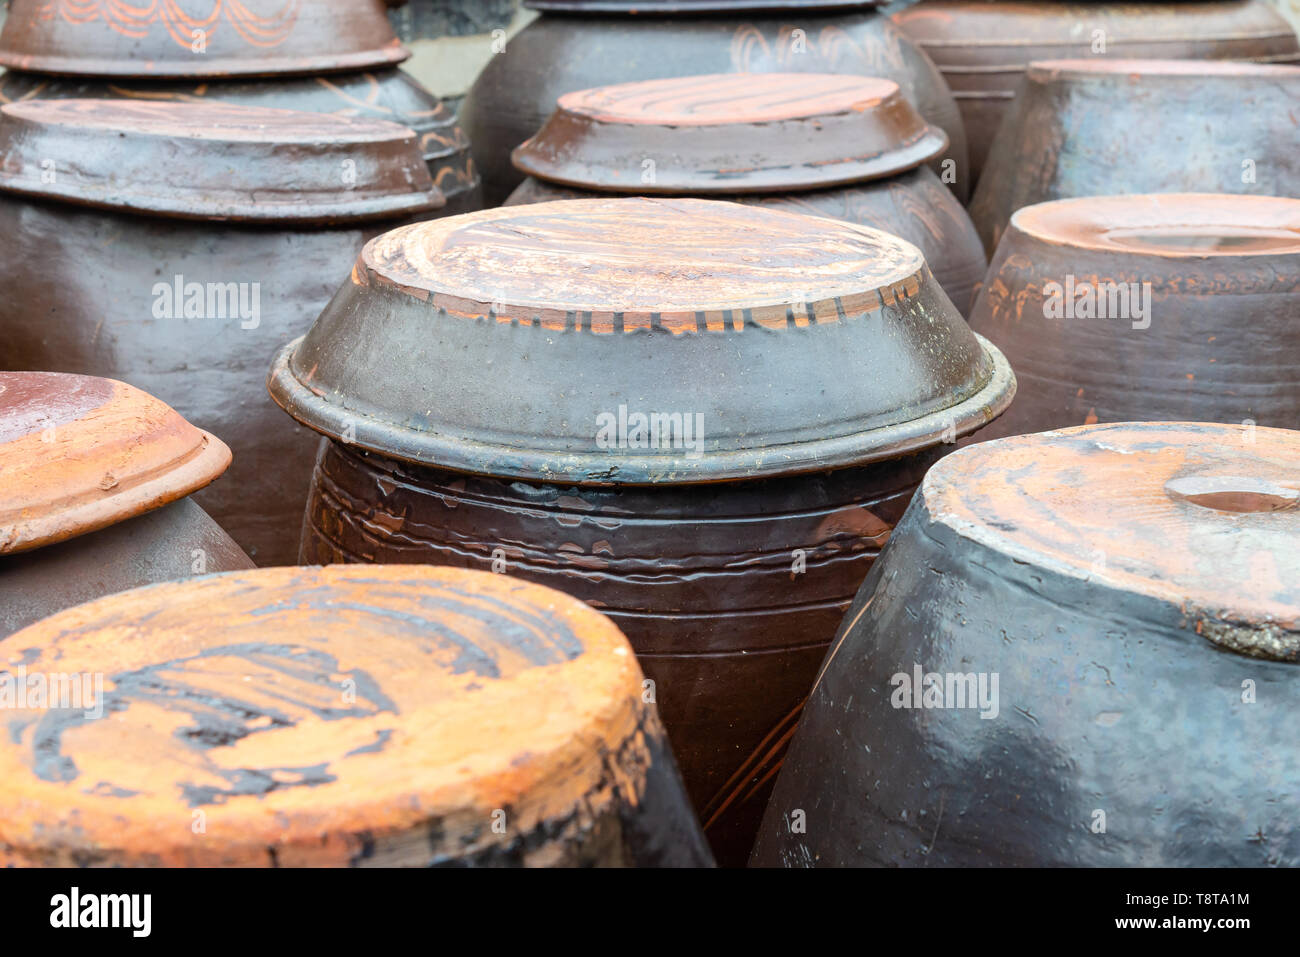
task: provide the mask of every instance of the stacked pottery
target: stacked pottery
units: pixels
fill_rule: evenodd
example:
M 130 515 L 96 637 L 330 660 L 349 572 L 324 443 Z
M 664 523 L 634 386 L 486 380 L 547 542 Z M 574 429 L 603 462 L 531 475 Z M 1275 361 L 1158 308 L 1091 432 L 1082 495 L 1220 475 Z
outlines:
M 978 440 L 1096 422 L 1171 420 L 1247 423 L 1300 429 L 1300 379 L 1295 372 L 1300 337 L 1300 200 L 1267 196 L 1157 194 L 1060 200 L 1019 209 L 1012 217 L 970 318 L 971 327 L 1001 347 L 1018 373 L 1018 397 L 1007 413 L 976 436 Z
M 607 194 L 684 195 L 715 197 L 841 219 L 888 231 L 917 245 L 944 291 L 964 315 L 987 265 L 980 241 L 960 203 L 925 163 L 942 153 L 948 141 L 942 131 L 925 123 L 890 80 L 831 74 L 722 74 L 621 84 L 566 94 L 540 133 L 513 151 L 514 166 L 530 176 L 513 192 L 506 205 Z
M 923 0 L 892 16 L 895 22 L 939 66 L 957 101 L 968 136 L 972 182 L 978 182 L 995 139 L 1015 139 L 1012 133 L 997 137 L 999 126 L 1011 109 L 1030 61 L 1088 57 L 1253 60 L 1264 62 L 1290 62 L 1300 59 L 1300 50 L 1294 30 L 1263 0 L 1228 0 L 1224 2 L 1056 2 L 1052 0 Z M 1147 113 L 1147 119 L 1176 124 L 1187 114 Z
M 948 150 L 933 163 L 960 198 L 967 198 L 971 185 L 966 166 L 965 136 L 955 102 L 934 64 L 885 17 L 874 10 L 873 0 L 817 0 L 712 0 L 693 4 L 640 2 L 636 0 L 585 3 L 525 0 L 524 5 L 542 13 L 489 60 L 466 97 L 460 116 L 483 175 L 487 202 L 501 204 L 522 178 L 509 162 L 510 151 L 540 130 L 562 94 L 614 83 L 716 73 L 828 73 L 853 74 L 894 80 L 927 122 L 944 130 L 949 138 Z
M 122 97 L 150 101 L 223 102 L 397 122 L 416 131 L 431 175 L 448 200 L 443 215 L 482 208 L 481 184 L 465 136 L 444 104 L 396 66 L 410 55 L 393 34 L 381 0 L 313 0 L 303 3 L 263 0 L 211 4 L 205 16 L 190 16 L 173 3 L 85 3 L 80 0 L 12 0 L 0 39 L 0 65 L 9 69 L 0 80 L 0 103 L 39 99 Z
M 970 214 L 991 257 L 1013 212 L 1022 207 L 1058 198 L 1155 192 L 1211 192 L 1284 196 L 1300 196 L 1300 151 L 1296 147 L 1295 103 L 1300 99 L 1300 67 L 1243 63 L 1164 60 L 1098 60 L 1044 61 L 1031 65 L 970 206 Z
M 252 568 L 251 562 L 226 533 L 187 496 L 219 477 L 231 462 L 230 451 L 220 440 L 192 426 L 162 402 L 124 383 L 84 376 L 29 372 L 0 374 L 0 639 L 59 610 L 114 592 L 209 572 Z
M 0 749 L 0 866 L 703 866 L 711 863 L 653 707 L 642 700 L 642 676 L 625 639 L 609 621 L 575 600 L 545 588 L 483 573 L 411 567 L 261 569 L 136 590 L 69 609 L 12 637 L 28 676 L 52 672 L 103 679 L 80 688 L 78 707 L 47 699 L 11 704 Z
M 229 479 L 197 498 L 259 564 L 292 563 L 315 442 L 276 411 L 264 391 L 265 364 L 284 339 L 305 332 L 366 240 L 378 232 L 438 207 L 443 202 L 422 161 L 414 132 L 391 123 L 215 103 L 192 104 L 114 100 L 48 100 L 6 105 L 0 112 L 0 254 L 9 269 L 9 292 L 0 302 L 0 325 L 5 343 L 0 368 L 47 370 L 105 376 L 130 382 L 177 408 L 188 420 L 228 438 L 236 456 Z
M 721 863 L 743 863 L 782 752 L 837 622 L 928 465 L 1007 406 L 1015 384 L 1001 355 L 970 333 L 911 244 L 867 227 L 758 207 L 691 199 L 622 198 L 561 201 L 503 208 L 401 228 L 373 241 L 308 336 L 285 347 L 271 371 L 270 392 L 291 415 L 325 435 L 303 526 L 302 562 L 434 563 L 498 571 L 560 588 L 604 611 L 627 633 L 652 686 L 690 793 Z
M 1300 711 L 1300 433 L 1236 425 L 1147 423 L 1088 426 L 976 444 L 944 459 L 932 469 L 845 619 L 795 736 L 756 844 L 752 863 L 765 866 L 1300 866 L 1300 755 L 1293 742 Z

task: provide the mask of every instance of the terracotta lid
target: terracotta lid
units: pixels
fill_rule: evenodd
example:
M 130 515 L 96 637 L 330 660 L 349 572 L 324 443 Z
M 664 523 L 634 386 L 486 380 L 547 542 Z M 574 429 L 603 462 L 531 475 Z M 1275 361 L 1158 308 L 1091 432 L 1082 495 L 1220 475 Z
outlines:
M 1300 432 L 1243 425 L 1168 423 L 1126 424 L 1086 426 L 975 444 L 942 460 L 926 475 L 921 494 L 931 515 L 973 540 L 1028 563 L 1146 596 L 1178 609 L 1191 631 L 1233 652 L 1281 660 L 1300 659 Z
M 305 425 L 396 458 L 474 473 L 590 484 L 698 482 L 813 471 L 890 458 L 978 428 L 1009 404 L 1015 382 L 1000 353 L 973 334 L 942 293 L 916 247 L 890 234 L 840 221 L 709 200 L 620 198 L 563 201 L 494 209 L 395 229 L 367 244 L 350 277 L 306 337 L 289 344 L 275 361 L 269 382 L 274 399 Z
M 557 109 L 538 134 L 513 151 L 514 165 L 526 174 L 565 185 L 633 194 L 766 192 L 818 188 L 885 177 L 916 167 L 947 149 L 947 134 L 926 124 L 891 80 L 834 74 L 796 73 L 792 74 L 720 74 L 654 80 L 593 88 L 560 96 Z
M 102 689 L 60 709 L 10 703 L 0 744 L 0 864 L 218 866 L 319 866 L 441 863 L 519 841 L 536 845 L 538 826 L 583 815 L 589 820 L 620 800 L 632 804 L 645 797 L 646 737 L 653 717 L 642 703 L 642 674 L 624 636 L 611 622 L 575 598 L 505 576 L 428 566 L 280 567 L 215 575 L 124 592 L 70 609 L 10 636 L 10 671 L 20 662 L 26 673 L 100 677 Z
M 41 372 L 0 372 L 0 554 L 21 552 L 89 533 L 176 501 L 209 484 L 226 470 L 232 458 L 228 447 L 215 437 L 194 427 L 166 404 L 125 383 L 88 376 Z
M 794 11 L 840 10 L 877 7 L 887 0 L 523 0 L 523 7 L 541 11 L 592 13 L 662 14 L 719 12 Z
M 1023 207 L 1013 214 L 1011 222 L 1018 230 L 1051 244 L 1113 253 L 1124 256 L 1145 255 L 1166 258 L 1213 258 L 1270 255 L 1300 256 L 1300 199 L 1269 196 L 1212 194 L 1144 194 L 1138 195 L 1070 198 Z
M 228 104 L 101 99 L 19 101 L 0 108 L 0 189 L 78 204 L 191 219 L 313 223 L 400 216 L 435 209 L 446 202 L 429 177 L 416 134 L 407 128 L 385 121 Z
M 382 0 L 208 0 L 202 3 L 179 3 L 174 0 L 137 0 L 131 3 L 114 0 L 12 0 L 0 37 L 0 67 L 56 74 L 145 77 L 212 77 L 352 71 L 400 63 L 409 56 L 391 29 Z

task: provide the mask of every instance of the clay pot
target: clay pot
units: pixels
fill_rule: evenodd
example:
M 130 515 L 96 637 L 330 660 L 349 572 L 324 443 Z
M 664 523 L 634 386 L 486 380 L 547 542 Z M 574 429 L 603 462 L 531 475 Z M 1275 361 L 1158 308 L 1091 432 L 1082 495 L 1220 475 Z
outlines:
M 1016 93 L 1030 61 L 1103 55 L 1116 58 L 1223 59 L 1290 62 L 1300 59 L 1300 48 L 1294 31 L 1273 7 L 1263 0 L 1187 3 L 1155 2 L 1123 3 L 1041 2 L 1037 0 L 922 0 L 893 15 L 894 22 L 939 66 L 959 105 L 968 140 L 972 183 L 977 183 L 1001 122 L 1012 109 Z M 1165 116 L 1174 124 L 1187 115 L 1152 113 L 1149 117 Z
M 89 677 L 110 675 L 84 708 L 21 702 L 8 712 L 0 761 L 0 866 L 708 866 L 712 860 L 690 810 L 655 710 L 642 699 L 643 677 L 625 639 L 609 621 L 580 603 L 551 590 L 489 574 L 417 567 L 261 569 L 128 592 L 71 609 L 13 636 L 28 676 L 51 672 Z
M 194 102 L 216 101 L 394 121 L 416 130 L 433 179 L 448 199 L 438 216 L 470 211 L 482 207 L 481 185 L 469 151 L 469 143 L 450 110 L 413 78 L 395 67 L 410 54 L 398 43 L 379 0 L 317 0 L 289 5 L 279 0 L 243 0 L 241 16 L 234 5 L 214 5 L 209 21 L 187 21 L 160 2 L 140 9 L 121 4 L 99 4 L 89 17 L 69 0 L 13 0 L 0 39 L 0 64 L 9 69 L 0 79 L 0 104 L 31 99 L 116 98 Z
M 1300 549 L 1300 433 L 1232 425 L 1148 423 L 1089 426 L 971 445 L 934 466 L 845 619 L 792 743 L 751 861 L 762 866 L 1300 866 L 1300 760 L 1291 731 L 1300 712 Z
M 1013 215 L 969 322 L 1004 351 L 1021 381 L 1018 396 L 1008 413 L 975 436 L 976 440 L 1090 423 L 1158 420 L 1231 422 L 1281 427 L 1300 426 L 1300 385 L 1293 360 L 1300 348 L 1300 200 L 1266 196 L 1158 194 L 1061 200 L 1023 208 Z
M 1077 60 L 1035 63 L 1029 67 L 1018 99 L 994 148 L 970 206 L 971 216 L 991 256 L 1014 210 L 1048 200 L 1078 196 L 1170 192 L 1206 192 L 1290 196 L 1300 195 L 1300 158 L 1291 113 L 1300 94 L 1300 67 L 1225 62 Z
M 565 95 L 541 132 L 514 151 L 514 165 L 528 176 L 505 205 L 614 193 L 711 196 L 842 219 L 890 232 L 918 245 L 949 298 L 965 313 L 988 264 L 978 237 L 961 204 L 924 163 L 944 151 L 948 140 L 941 130 L 928 126 L 902 97 L 894 81 L 834 74 L 722 74 L 614 85 Z
M 944 130 L 950 141 L 947 152 L 933 163 L 943 173 L 943 160 L 951 160 L 952 189 L 963 201 L 969 192 L 965 139 L 956 105 L 936 68 L 886 17 L 873 11 L 868 4 L 841 4 L 842 9 L 821 10 L 785 2 L 773 6 L 749 2 L 726 5 L 726 12 L 702 12 L 680 17 L 654 12 L 639 4 L 629 4 L 645 14 L 602 12 L 546 12 L 510 39 L 504 51 L 490 58 L 466 97 L 459 115 L 482 173 L 487 203 L 500 205 L 523 178 L 510 164 L 510 151 L 537 132 L 565 93 L 614 83 L 705 74 L 791 72 L 856 74 L 894 80 L 928 122 Z
M 396 230 L 368 245 L 352 275 L 306 337 L 285 347 L 270 374 L 271 394 L 296 419 L 326 434 L 304 523 L 303 562 L 424 562 L 494 570 L 561 588 L 605 612 L 627 633 L 650 679 L 687 786 L 721 863 L 743 863 L 776 766 L 836 621 L 929 463 L 1009 403 L 1015 382 L 999 354 L 974 337 L 940 291 L 915 246 L 866 227 L 754 207 L 688 198 L 571 200 L 497 209 Z
M 230 451 L 219 439 L 195 428 L 160 401 L 124 383 L 83 376 L 28 372 L 0 374 L 0 639 L 57 611 L 110 593 L 209 572 L 251 568 L 253 563 L 206 513 L 186 497 L 221 476 L 231 461 Z
M 196 424 L 228 437 L 237 458 L 228 479 L 196 498 L 260 564 L 292 563 L 315 442 L 276 411 L 264 394 L 265 362 L 283 340 L 306 329 L 369 236 L 440 204 L 411 132 L 389 123 L 220 104 L 58 100 L 7 105 L 0 114 L 0 247 L 10 270 L 9 294 L 0 299 L 4 367 L 103 375 L 128 381 L 167 402 Z

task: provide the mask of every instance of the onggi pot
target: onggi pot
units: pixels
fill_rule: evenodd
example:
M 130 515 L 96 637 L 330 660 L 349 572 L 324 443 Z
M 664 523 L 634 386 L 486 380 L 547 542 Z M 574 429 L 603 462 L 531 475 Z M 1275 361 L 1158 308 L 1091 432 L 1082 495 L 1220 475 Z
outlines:
M 911 244 L 867 227 L 762 208 L 693 199 L 620 198 L 561 201 L 497 209 L 400 228 L 372 242 L 309 334 L 283 349 L 270 372 L 271 395 L 295 418 L 325 434 L 304 521 L 303 562 L 423 562 L 492 570 L 560 588 L 602 610 L 626 632 L 647 673 L 690 793 L 721 863 L 743 863 L 774 772 L 836 622 L 929 464 L 1007 405 L 1015 383 L 1001 355 L 970 333 Z
M 973 438 L 977 440 L 1097 422 L 1169 420 L 1208 421 L 1300 428 L 1300 377 L 1295 373 L 1300 337 L 1300 199 L 1216 194 L 1150 194 L 1061 200 L 1020 208 L 1012 217 L 970 318 L 971 327 L 1000 346 L 1018 373 L 1019 391 L 1009 411 Z
M 693 5 L 640 3 L 558 4 L 524 1 L 542 13 L 488 60 L 463 103 L 459 116 L 484 179 L 486 201 L 492 205 L 502 203 L 523 177 L 510 165 L 510 151 L 540 130 L 562 94 L 614 83 L 705 74 L 789 72 L 857 74 L 894 80 L 927 121 L 945 131 L 950 141 L 944 157 L 933 161 L 936 171 L 952 173 L 952 190 L 964 201 L 972 184 L 966 166 L 966 143 L 957 106 L 935 66 L 889 19 L 873 10 L 874 2 L 805 3 L 752 1 Z
M 1300 508 L 1300 432 L 1217 424 L 1145 423 L 1088 426 L 976 444 L 947 457 L 931 470 L 842 624 L 780 774 L 751 862 L 763 866 L 1279 866 L 1300 866 L 1300 759 L 1292 732 L 1300 715 Z
M 1292 113 L 1300 96 L 1300 67 L 1216 61 L 1095 59 L 1031 63 L 1014 106 L 992 151 L 968 210 L 991 257 L 1014 210 L 1043 201 L 1080 196 L 1170 192 L 1207 192 L 1285 196 L 1300 196 L 1300 158 Z
M 80 686 L 81 706 L 14 695 L 0 747 L 0 866 L 336 867 L 341 866 L 709 866 L 712 862 L 682 787 L 653 705 L 643 701 L 641 672 L 619 629 L 582 603 L 548 589 L 484 573 L 402 566 L 373 568 L 259 569 L 134 590 L 69 609 L 14 636 L 27 675 L 53 672 L 105 679 Z
M 848 75 L 775 73 L 698 76 L 620 84 L 564 95 L 542 131 L 514 151 L 514 164 L 529 176 L 508 199 L 506 205 L 613 193 L 708 196 L 837 218 L 881 229 L 906 239 L 919 247 L 947 296 L 965 313 L 988 264 L 978 237 L 962 205 L 925 163 L 946 148 L 946 135 L 920 118 L 893 81 Z
M 276 411 L 264 393 L 265 364 L 285 338 L 303 332 L 328 299 L 336 281 L 369 236 L 441 205 L 411 131 L 391 123 L 215 103 L 198 104 L 108 100 L 51 100 L 9 104 L 0 111 L 0 249 L 9 269 L 9 292 L 0 299 L 0 325 L 5 341 L 0 368 L 49 370 L 106 376 L 130 382 L 168 403 L 196 425 L 227 437 L 236 457 L 227 481 L 196 498 L 260 564 L 292 563 L 315 442 Z
M 230 451 L 219 439 L 192 426 L 162 402 L 124 383 L 84 376 L 41 372 L 0 372 L 0 639 L 44 617 L 84 601 L 147 584 L 211 572 L 252 568 L 252 562 L 213 520 L 187 497 L 219 477 L 231 461 Z
M 206 18 L 189 15 L 173 3 L 86 3 L 81 0 L 12 0 L 0 38 L 0 103 L 67 98 L 123 98 L 201 103 L 215 101 L 393 121 L 415 130 L 432 177 L 448 199 L 439 216 L 482 208 L 481 184 L 465 137 L 449 108 L 397 65 L 409 57 L 391 29 L 382 0 L 314 0 L 292 3 L 281 0 L 242 0 L 240 4 L 213 2 Z
M 922 0 L 893 15 L 893 20 L 939 67 L 960 109 L 969 144 L 972 184 L 977 182 L 1001 123 L 1011 107 L 1030 61 L 1089 57 L 1130 59 L 1152 57 L 1188 60 L 1220 59 L 1292 62 L 1300 58 L 1300 48 L 1293 28 L 1264 0 L 1217 0 L 1213 2 L 1046 2 L 1042 0 Z M 1174 129 L 1183 116 L 1163 114 L 1164 122 Z M 1163 115 L 1152 113 L 1147 120 L 1156 121 Z

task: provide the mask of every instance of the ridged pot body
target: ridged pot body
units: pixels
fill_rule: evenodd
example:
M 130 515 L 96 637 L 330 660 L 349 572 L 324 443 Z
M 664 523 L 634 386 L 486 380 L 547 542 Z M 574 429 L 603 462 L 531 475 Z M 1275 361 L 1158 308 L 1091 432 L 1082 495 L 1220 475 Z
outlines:
M 716 198 L 843 220 L 884 230 L 911 242 L 920 249 L 939 284 L 964 317 L 968 313 L 976 286 L 984 276 L 987 263 L 980 240 L 963 207 L 929 167 L 922 166 L 883 180 L 871 181 L 843 187 L 771 194 L 739 194 Z M 561 199 L 589 197 L 606 194 L 566 187 L 529 177 L 511 194 L 504 205 L 515 205 Z
M 505 51 L 490 58 L 466 98 L 459 115 L 484 179 L 486 203 L 500 205 L 523 178 L 510 163 L 510 152 L 540 129 L 563 93 L 616 83 L 702 74 L 741 72 L 805 72 L 858 74 L 893 79 L 928 122 L 944 129 L 950 140 L 948 152 L 934 162 L 938 170 L 945 158 L 955 161 L 953 191 L 964 201 L 971 185 L 966 166 L 966 141 L 957 107 L 940 74 L 927 57 L 884 16 L 873 12 L 760 12 L 686 17 L 543 14 L 508 41 Z
M 1208 74 L 1203 77 L 1065 73 L 1055 76 L 1028 74 L 989 158 L 968 210 L 991 257 L 1015 210 L 1054 199 L 1122 194 L 1199 192 L 1300 197 L 1300 159 L 1294 123 L 1289 119 L 1300 90 L 1300 74 L 1281 76 Z
M 446 205 L 425 215 L 427 219 L 482 209 L 482 185 L 471 155 L 468 139 L 447 107 L 408 74 L 394 67 L 376 71 L 325 75 L 152 81 L 144 79 L 52 76 L 10 70 L 0 76 L 0 103 L 37 99 L 91 98 L 127 98 L 151 101 L 220 102 L 389 121 L 411 128 L 419 135 L 421 149 L 432 178 L 447 199 Z
M 999 127 L 1012 106 L 1020 82 L 1030 61 L 1099 56 L 1122 58 L 1223 59 L 1293 62 L 1300 57 L 1295 32 L 1274 9 L 1262 0 L 1190 3 L 1166 2 L 1116 3 L 962 0 L 923 0 L 894 15 L 893 19 L 937 65 L 951 89 L 959 107 L 967 135 L 972 183 L 978 182 Z
M 338 228 L 278 228 L 136 216 L 4 195 L 0 199 L 0 246 L 10 271 L 9 289 L 0 300 L 0 329 L 4 330 L 0 366 L 7 370 L 40 370 L 87 374 L 126 381 L 169 404 L 191 422 L 227 442 L 235 460 L 223 479 L 196 494 L 195 499 L 260 565 L 293 563 L 316 446 L 315 436 L 279 411 L 266 392 L 266 368 L 280 344 L 307 331 L 368 238 L 394 224 L 382 221 Z M 202 317 L 185 315 L 185 298 L 174 296 L 176 278 L 203 285 Z M 208 308 L 208 284 L 235 284 L 241 311 L 236 315 L 230 295 L 217 296 Z
M 845 640 L 833 653 L 808 705 L 761 827 L 751 863 L 757 866 L 1106 866 L 1295 866 L 1300 863 L 1300 758 L 1290 732 L 1300 712 L 1296 664 L 1228 654 L 1200 636 L 1172 603 L 1155 612 L 1149 599 L 1084 578 L 1063 575 L 972 540 L 933 518 L 918 495 L 844 620 Z M 926 673 L 998 674 L 998 711 L 987 720 L 973 707 L 894 707 L 895 675 L 912 675 L 918 663 Z M 1254 704 L 1243 700 L 1245 688 L 1254 688 Z
M 90 534 L 18 554 L 0 556 L 0 639 L 61 610 L 110 594 L 155 583 L 178 580 L 195 575 L 252 568 L 254 564 L 218 524 L 188 498 Z
M 1253 422 L 1261 426 L 1300 429 L 1300 383 L 1294 359 L 1300 351 L 1300 255 L 1174 257 L 1056 245 L 1025 233 L 1013 224 L 1002 240 L 969 318 L 970 326 L 1002 349 L 1017 374 L 1018 394 L 1005 414 L 975 434 L 974 441 L 1100 422 L 1153 421 Z M 1078 301 L 1085 286 L 1106 291 L 1095 299 L 1108 315 L 1094 317 L 1064 316 L 1065 298 Z M 1132 304 L 1127 311 L 1109 306 L 1113 295 L 1126 294 Z
M 771 480 L 682 486 L 585 487 L 538 484 L 479 477 L 411 465 L 324 440 L 312 483 L 300 556 L 303 563 L 427 563 L 496 571 L 557 588 L 586 601 L 609 617 L 628 635 L 648 679 L 691 797 L 720 864 L 743 865 L 781 757 L 836 624 L 930 463 L 951 445 L 860 468 Z

